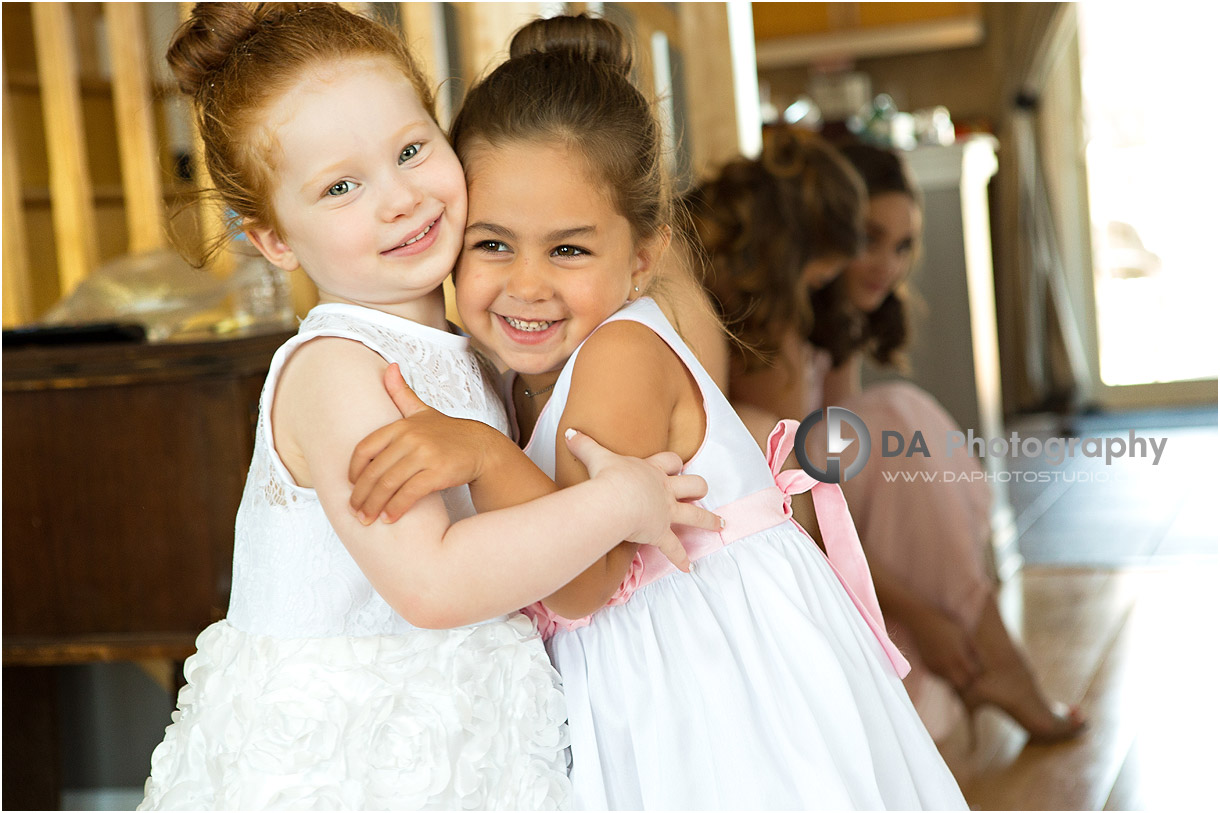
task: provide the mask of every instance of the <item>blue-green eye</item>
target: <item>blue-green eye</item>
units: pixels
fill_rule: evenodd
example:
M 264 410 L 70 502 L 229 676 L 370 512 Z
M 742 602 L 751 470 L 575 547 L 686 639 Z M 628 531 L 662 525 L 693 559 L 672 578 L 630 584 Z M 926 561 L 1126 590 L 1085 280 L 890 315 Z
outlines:
M 421 144 L 415 143 L 404 148 L 400 154 L 399 159 L 399 164 L 405 163 L 415 157 L 420 152 Z
M 352 186 L 351 182 L 344 180 L 334 184 L 327 189 L 326 194 L 330 196 L 341 196 L 346 194 L 351 191 Z

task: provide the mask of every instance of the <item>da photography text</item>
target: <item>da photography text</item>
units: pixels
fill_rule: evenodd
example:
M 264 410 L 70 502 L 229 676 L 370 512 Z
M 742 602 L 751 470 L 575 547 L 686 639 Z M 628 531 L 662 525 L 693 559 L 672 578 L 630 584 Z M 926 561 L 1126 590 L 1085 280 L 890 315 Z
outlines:
M 1167 437 L 1141 437 L 1132 429 L 1126 436 L 1088 437 L 1021 437 L 1015 430 L 1007 437 L 988 438 L 975 435 L 973 430 L 948 432 L 941 438 L 931 438 L 918 430 L 905 434 L 897 430 L 882 429 L 880 433 L 880 455 L 886 458 L 903 456 L 948 459 L 962 454 L 978 458 L 1042 459 L 1047 465 L 1057 466 L 1074 457 L 1103 458 L 1107 466 L 1119 458 L 1151 458 L 1152 465 L 1158 465 L 1167 444 Z M 845 408 L 832 406 L 812 412 L 798 426 L 794 449 L 799 464 L 813 478 L 826 483 L 842 483 L 859 473 L 864 467 L 872 451 L 872 435 L 862 418 Z M 806 443 L 812 431 L 818 439 L 825 438 L 826 466 L 820 467 L 809 458 Z M 932 441 L 942 441 L 938 449 L 932 448 Z
M 1104 458 L 1107 465 L 1117 458 L 1152 457 L 1152 465 L 1158 465 L 1169 438 L 1142 437 L 1130 429 L 1127 437 L 1057 437 L 1045 438 L 1031 437 L 1021 438 L 1015 430 L 1006 438 L 987 438 L 975 436 L 973 430 L 946 432 L 942 449 L 944 457 L 954 457 L 964 450 L 965 454 L 976 458 L 995 457 L 1017 459 L 1032 459 L 1041 458 L 1049 465 L 1061 465 L 1065 460 L 1078 456 L 1092 458 Z M 894 430 L 881 430 L 881 457 L 914 456 L 932 457 L 932 453 L 922 432 L 916 430 L 909 438 Z

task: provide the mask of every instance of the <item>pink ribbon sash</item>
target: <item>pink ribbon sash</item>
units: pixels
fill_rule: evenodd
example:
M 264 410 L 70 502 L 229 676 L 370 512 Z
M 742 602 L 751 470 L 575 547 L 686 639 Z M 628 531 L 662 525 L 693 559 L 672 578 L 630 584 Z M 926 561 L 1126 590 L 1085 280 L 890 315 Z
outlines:
M 820 482 L 801 469 L 782 471 L 782 467 L 793 448 L 799 423 L 793 420 L 781 420 L 767 439 L 767 459 L 779 489 L 783 492 L 787 513 L 791 516 L 791 495 L 810 491 L 828 562 L 855 605 L 876 637 L 899 676 L 904 678 L 910 671 L 910 664 L 888 636 L 866 558 L 841 488 L 838 484 Z M 808 537 L 808 532 L 798 524 L 794 523 Z
M 910 671 L 909 663 L 888 637 L 866 559 L 842 491 L 838 485 L 821 483 L 800 469 L 784 471 L 782 467 L 793 447 L 798 423 L 790 419 L 779 422 L 768 438 L 766 457 L 776 484 L 716 509 L 726 526 L 718 532 L 689 528 L 674 528 L 690 559 L 694 562 L 735 541 L 792 520 L 791 496 L 811 490 L 829 564 L 901 678 Z M 654 546 L 643 546 L 636 554 L 625 578 L 606 606 L 625 603 L 636 590 L 677 570 Z M 574 629 L 588 625 L 592 618 L 568 619 L 557 615 L 538 602 L 523 610 L 537 623 L 543 638 L 550 638 L 559 629 Z M 793 521 L 794 525 L 817 547 L 803 527 Z

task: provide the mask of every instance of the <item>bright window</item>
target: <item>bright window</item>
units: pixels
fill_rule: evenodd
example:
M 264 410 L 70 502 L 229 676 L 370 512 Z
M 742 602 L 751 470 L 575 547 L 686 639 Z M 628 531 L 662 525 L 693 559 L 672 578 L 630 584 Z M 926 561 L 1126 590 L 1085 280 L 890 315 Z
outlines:
M 1175 2 L 1156 4 L 1087 0 L 1077 3 L 1095 272 L 1101 379 L 1110 386 L 1216 378 L 1218 368 L 1217 325 L 1220 321 L 1220 159 L 1217 153 L 1217 118 L 1212 86 L 1217 75 L 1213 29 L 1201 5 Z

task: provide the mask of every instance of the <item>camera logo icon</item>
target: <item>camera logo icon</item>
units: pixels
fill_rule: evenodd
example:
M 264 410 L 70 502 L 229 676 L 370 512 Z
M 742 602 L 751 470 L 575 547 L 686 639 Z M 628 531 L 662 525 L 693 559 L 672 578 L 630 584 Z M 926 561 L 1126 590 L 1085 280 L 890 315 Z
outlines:
M 832 406 L 812 412 L 799 425 L 795 438 L 795 454 L 802 469 L 819 482 L 837 484 L 847 481 L 862 470 L 871 452 L 871 437 L 863 420 L 846 408 Z M 810 432 L 825 419 L 826 440 L 827 460 L 825 469 L 819 468 L 810 460 L 806 451 L 806 441 Z M 855 459 L 843 470 L 841 455 L 859 440 L 859 445 Z M 844 426 L 849 427 L 856 437 L 844 436 Z

